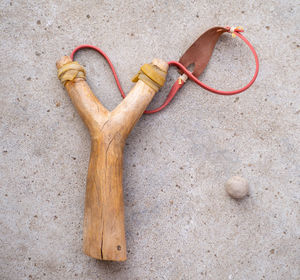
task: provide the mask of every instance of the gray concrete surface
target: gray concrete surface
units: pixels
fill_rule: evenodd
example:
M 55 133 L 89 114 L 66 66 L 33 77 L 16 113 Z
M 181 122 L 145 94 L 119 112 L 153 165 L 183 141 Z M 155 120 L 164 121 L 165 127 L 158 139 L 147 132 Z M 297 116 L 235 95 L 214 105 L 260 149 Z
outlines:
M 267 1 L 17 1 L 1 0 L 1 129 L 0 248 L 0 280 L 41 279 L 135 280 L 153 279 L 300 279 L 299 142 L 299 6 L 295 0 Z M 175 61 L 201 33 L 214 25 L 242 25 L 246 28 L 245 36 L 254 44 L 260 58 L 261 68 L 257 82 L 246 92 L 238 96 L 224 97 L 209 93 L 189 82 L 167 109 L 153 116 L 143 116 L 127 141 L 124 166 L 124 182 L 128 260 L 124 263 L 102 262 L 89 258 L 82 253 L 82 232 L 85 186 L 90 147 L 88 132 L 72 105 L 65 91 L 56 76 L 55 61 L 79 44 L 91 43 L 105 50 L 115 65 L 123 86 L 128 91 L 132 85 L 130 79 L 142 64 L 158 57 Z M 236 88 L 246 83 L 254 71 L 253 60 L 247 46 L 226 34 L 218 44 L 209 65 L 200 79 L 220 89 Z M 76 59 L 86 66 L 90 85 L 102 102 L 112 110 L 121 100 L 108 66 L 99 55 L 90 51 L 81 51 Z M 234 175 L 244 176 L 250 183 L 250 195 L 245 200 L 237 202 L 227 196 L 224 187 L 225 180 Z M 156 98 L 151 106 L 159 104 L 178 73 L 172 68 L 166 87 Z

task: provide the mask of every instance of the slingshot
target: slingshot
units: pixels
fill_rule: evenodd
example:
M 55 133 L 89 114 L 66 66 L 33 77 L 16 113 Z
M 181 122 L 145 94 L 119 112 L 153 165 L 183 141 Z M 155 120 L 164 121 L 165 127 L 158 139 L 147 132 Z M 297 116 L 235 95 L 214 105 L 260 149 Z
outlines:
M 83 241 L 83 247 L 85 254 L 94 258 L 104 260 L 122 261 L 126 260 L 126 250 L 122 180 L 123 153 L 125 141 L 132 129 L 143 113 L 155 113 L 166 107 L 174 97 L 177 92 L 189 79 L 195 82 L 200 86 L 212 92 L 223 95 L 230 95 L 239 93 L 250 87 L 254 82 L 257 76 L 259 67 L 257 55 L 251 44 L 241 34 L 243 28 L 213 27 L 200 36 L 181 58 L 179 62 L 173 61 L 168 63 L 160 59 L 154 59 L 152 63 L 143 65 L 138 73 L 132 80 L 136 83 L 126 97 L 121 87 L 112 63 L 102 50 L 90 45 L 83 45 L 76 48 L 69 57 L 64 55 L 56 64 L 59 78 L 64 85 L 73 103 L 89 130 L 91 138 L 91 150 L 86 190 Z M 249 46 L 254 56 L 256 64 L 255 74 L 248 84 L 241 89 L 227 92 L 216 90 L 200 82 L 197 77 L 203 72 L 212 54 L 215 45 L 220 37 L 224 32 L 231 32 L 233 36 L 238 36 Z M 86 74 L 84 68 L 72 59 L 74 55 L 79 49 L 90 48 L 102 54 L 110 65 L 120 92 L 124 99 L 113 111 L 108 111 L 93 94 L 86 81 Z M 159 107 L 153 110 L 145 111 L 157 91 L 164 85 L 169 65 L 175 65 L 180 69 L 181 75 L 174 84 L 164 103 Z M 187 68 L 191 64 L 195 65 L 192 74 Z

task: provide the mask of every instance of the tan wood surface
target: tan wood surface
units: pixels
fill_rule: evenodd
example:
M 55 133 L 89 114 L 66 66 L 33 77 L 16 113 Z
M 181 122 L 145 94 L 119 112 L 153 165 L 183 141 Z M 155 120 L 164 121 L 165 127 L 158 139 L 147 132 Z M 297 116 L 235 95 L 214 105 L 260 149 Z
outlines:
M 83 248 L 85 254 L 94 258 L 104 260 L 122 261 L 126 260 L 126 247 L 124 217 L 123 188 L 122 187 L 123 153 L 125 141 L 130 132 L 143 113 L 155 94 L 155 91 L 141 80 L 137 82 L 123 101 L 111 112 L 106 109 L 95 96 L 84 79 L 80 78 L 76 78 L 75 80 L 66 82 L 65 87 L 75 107 L 89 130 L 91 138 L 91 149 L 87 180 L 85 203 L 84 230 L 83 231 Z M 164 61 L 155 58 L 152 63 L 164 71 L 168 71 L 168 64 Z M 57 63 L 58 69 L 71 61 L 70 57 L 64 56 Z

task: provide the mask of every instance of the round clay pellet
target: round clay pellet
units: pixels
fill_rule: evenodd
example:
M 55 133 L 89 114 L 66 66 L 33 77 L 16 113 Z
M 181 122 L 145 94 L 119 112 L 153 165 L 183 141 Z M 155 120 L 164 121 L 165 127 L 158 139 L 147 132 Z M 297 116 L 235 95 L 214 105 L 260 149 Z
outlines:
M 247 195 L 249 191 L 249 187 L 248 183 L 244 178 L 237 176 L 233 176 L 225 183 L 225 187 L 226 191 L 232 198 L 239 199 L 243 198 Z

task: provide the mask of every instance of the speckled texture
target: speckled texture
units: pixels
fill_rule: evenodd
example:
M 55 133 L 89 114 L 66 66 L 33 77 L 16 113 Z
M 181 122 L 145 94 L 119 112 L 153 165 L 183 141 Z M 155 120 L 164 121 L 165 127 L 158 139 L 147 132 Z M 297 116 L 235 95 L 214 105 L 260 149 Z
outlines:
M 299 95 L 299 6 L 295 0 L 265 1 L 97 1 L 4 1 L 0 3 L 1 28 L 1 96 L 0 113 L 1 117 L 0 260 L 0 280 L 39 279 L 125 280 L 164 279 L 180 280 L 191 279 L 300 279 L 300 270 L 299 111 L 300 104 Z M 90 147 L 88 132 L 72 105 L 65 91 L 56 76 L 55 61 L 79 44 L 91 43 L 105 50 L 116 67 L 124 88 L 128 91 L 132 85 L 130 79 L 142 64 L 158 57 L 168 60 L 177 60 L 200 34 L 213 25 L 244 25 L 246 37 L 254 44 L 260 58 L 261 68 L 257 82 L 246 92 L 238 96 L 224 97 L 211 94 L 191 83 L 186 85 L 167 109 L 153 116 L 143 116 L 128 139 L 125 151 L 124 182 L 128 260 L 124 263 L 99 262 L 82 254 L 82 232 L 85 186 Z M 226 34 L 218 44 L 209 65 L 200 79 L 220 89 L 231 89 L 246 84 L 254 70 L 253 60 L 247 46 Z M 97 95 L 108 108 L 113 109 L 121 100 L 109 68 L 99 55 L 90 51 L 82 51 L 76 58 L 86 66 L 88 81 Z M 250 183 L 250 196 L 242 201 L 235 201 L 227 196 L 224 187 L 225 181 L 233 175 L 243 176 Z M 178 74 L 172 68 L 167 84 L 151 106 L 159 103 Z

